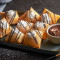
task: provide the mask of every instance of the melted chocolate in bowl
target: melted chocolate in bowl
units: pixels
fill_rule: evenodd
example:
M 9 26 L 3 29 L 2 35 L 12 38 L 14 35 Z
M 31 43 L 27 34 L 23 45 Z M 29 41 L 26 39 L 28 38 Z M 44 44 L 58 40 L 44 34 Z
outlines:
M 48 32 L 49 32 L 49 34 L 53 36 L 57 36 L 60 37 L 60 25 L 56 25 L 56 26 L 51 27 Z

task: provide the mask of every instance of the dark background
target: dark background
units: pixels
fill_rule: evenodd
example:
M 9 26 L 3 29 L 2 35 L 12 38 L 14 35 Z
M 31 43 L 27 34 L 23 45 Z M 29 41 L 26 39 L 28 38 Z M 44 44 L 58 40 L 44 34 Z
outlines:
M 25 11 L 29 9 L 31 6 L 39 13 L 41 13 L 42 12 L 44 8 L 46 8 L 50 10 L 55 13 L 60 14 L 60 0 L 14 0 L 8 4 L 7 5 L 5 9 L 3 10 L 5 11 L 14 9 L 15 10 Z M 32 53 L 23 51 L 18 51 L 6 48 L 0 47 L 0 60 L 44 60 L 48 58 L 49 57 L 51 57 L 51 55 L 44 54 L 40 54 L 31 52 Z M 60 57 L 56 58 L 52 60 L 60 60 Z

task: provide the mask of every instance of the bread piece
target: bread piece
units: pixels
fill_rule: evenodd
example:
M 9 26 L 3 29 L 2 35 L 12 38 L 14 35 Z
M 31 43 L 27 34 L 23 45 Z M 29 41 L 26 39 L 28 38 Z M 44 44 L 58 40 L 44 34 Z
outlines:
M 43 32 L 36 30 L 32 30 L 30 31 L 26 34 L 22 44 L 28 46 L 30 46 L 34 48 L 40 48 L 41 46 L 41 44 Z
M 42 15 L 41 16 L 41 21 L 45 23 L 47 23 L 51 25 L 57 23 L 57 22 L 60 18 L 60 15 L 55 14 L 47 9 L 45 8 Z
M 26 21 L 20 20 L 17 25 L 17 28 L 22 32 L 25 34 L 26 33 L 32 28 L 33 28 L 34 24 L 32 23 L 30 23 Z
M 20 16 L 19 20 L 25 20 L 26 21 L 35 23 L 37 21 L 41 19 L 40 15 L 31 7 L 30 10 L 26 11 L 22 16 Z
M 0 20 L 0 38 L 1 38 L 5 36 L 11 32 L 12 28 L 8 23 L 5 18 L 4 18 Z
M 15 28 L 11 30 L 11 33 L 9 33 L 5 40 L 5 42 L 15 43 L 19 44 L 23 41 L 24 35 L 23 33 L 16 28 Z
M 43 34 L 43 38 L 41 38 L 46 40 L 47 38 L 47 30 L 50 25 L 42 22 L 37 21 L 34 26 L 34 29 L 39 30 L 45 32 Z
M 6 12 L 0 12 L 0 13 L 2 17 L 2 18 L 6 18 L 7 22 L 11 25 L 19 23 L 18 22 L 19 15 L 18 15 L 17 11 L 11 10 L 10 10 Z

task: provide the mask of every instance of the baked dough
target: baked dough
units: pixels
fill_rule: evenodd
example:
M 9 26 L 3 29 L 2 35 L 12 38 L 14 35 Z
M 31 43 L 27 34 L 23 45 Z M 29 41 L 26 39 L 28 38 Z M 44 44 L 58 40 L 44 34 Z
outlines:
M 37 21 L 41 19 L 40 15 L 31 7 L 30 10 L 26 11 L 22 16 L 20 16 L 19 20 L 25 20 L 26 21 L 35 23 Z
M 56 24 L 59 19 L 60 19 L 60 15 L 55 14 L 47 9 L 45 8 L 42 15 L 41 16 L 41 20 L 42 22 L 50 24 L 50 25 L 55 24 Z
M 32 30 L 30 31 L 26 34 L 22 44 L 28 46 L 30 46 L 34 48 L 40 48 L 41 46 L 41 44 L 43 32 L 36 30 Z
M 13 10 L 10 10 L 6 12 L 0 12 L 0 13 L 2 17 L 2 18 L 6 18 L 7 22 L 11 25 L 16 24 L 18 23 L 18 19 L 19 17 L 18 12 Z
M 50 25 L 49 24 L 37 21 L 34 26 L 34 29 L 39 30 L 45 33 L 43 33 L 43 38 L 41 38 L 46 40 L 47 38 L 47 30 Z
M 5 42 L 7 42 L 19 44 L 23 41 L 24 35 L 24 34 L 15 27 L 15 28 L 10 31 L 12 32 L 8 34 L 5 40 Z
M 11 32 L 12 28 L 8 23 L 5 18 L 4 18 L 0 20 L 0 38 L 4 37 L 5 36 L 9 33 Z
M 34 24 L 35 23 L 30 23 L 26 21 L 20 20 L 17 25 L 17 28 L 22 32 L 25 34 L 26 33 L 31 29 L 33 28 Z

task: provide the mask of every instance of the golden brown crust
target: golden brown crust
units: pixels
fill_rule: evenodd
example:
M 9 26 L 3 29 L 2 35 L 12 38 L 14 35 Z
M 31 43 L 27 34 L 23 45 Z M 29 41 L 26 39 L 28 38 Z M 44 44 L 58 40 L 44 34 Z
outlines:
M 5 36 L 11 32 L 12 28 L 7 22 L 8 26 L 8 28 L 6 29 L 2 29 L 0 26 L 0 38 L 4 37 Z M 0 21 L 0 22 L 4 20 L 5 21 L 7 20 L 4 18 Z
M 42 40 L 41 37 L 38 35 L 38 33 L 35 31 L 36 34 L 33 34 L 33 32 L 34 30 L 32 30 L 26 34 L 22 44 L 27 46 L 30 46 L 34 48 L 40 48 L 41 45 L 41 40 Z M 39 33 L 42 34 L 42 33 Z M 29 35 L 29 34 L 31 34 Z M 30 36 L 31 35 L 31 36 Z
M 39 20 L 39 22 L 41 18 L 39 14 L 31 7 L 30 10 L 26 11 L 22 16 L 20 16 L 19 20 L 24 20 L 29 22 L 33 22 L 34 23 Z M 33 16 L 31 18 L 31 13 Z
M 51 25 L 57 23 L 57 22 L 60 17 L 60 15 L 55 14 L 47 9 L 45 8 L 43 12 L 43 13 L 47 13 L 51 19 L 50 25 L 51 23 Z
M 16 33 L 14 31 L 12 32 L 11 30 L 11 33 L 9 33 L 5 40 L 5 42 L 15 43 L 19 44 L 23 41 L 24 35 L 23 33 L 19 31 L 20 32 Z

